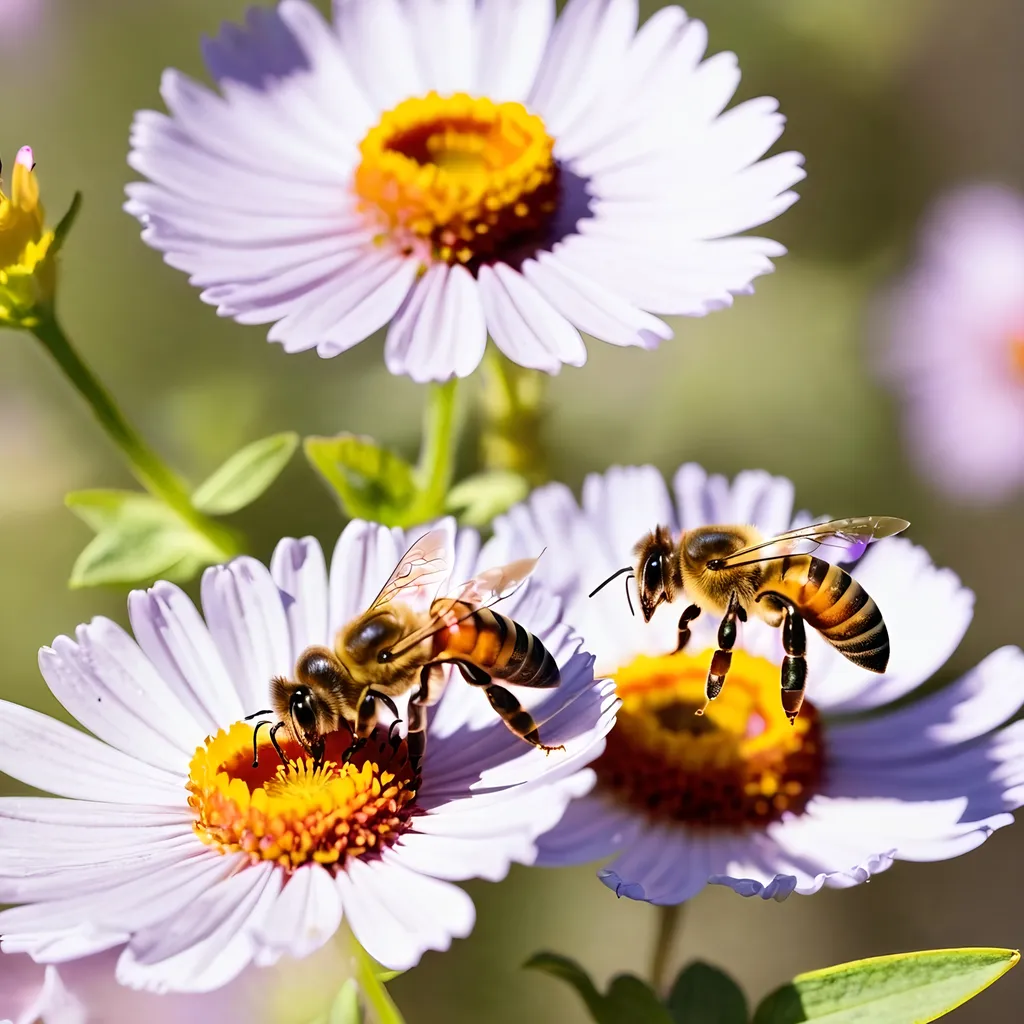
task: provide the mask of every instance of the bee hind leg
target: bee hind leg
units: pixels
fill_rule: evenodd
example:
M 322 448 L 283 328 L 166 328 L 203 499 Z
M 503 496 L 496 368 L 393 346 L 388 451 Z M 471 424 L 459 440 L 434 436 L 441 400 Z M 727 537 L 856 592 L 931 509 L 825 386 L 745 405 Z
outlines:
M 740 604 L 737 593 L 733 591 L 718 630 L 718 648 L 713 655 L 706 683 L 705 693 L 706 701 L 704 708 L 698 709 L 697 714 L 702 714 L 710 701 L 716 698 L 722 690 L 728 673 L 731 667 L 732 653 L 737 637 L 737 620 L 746 622 L 746 612 Z
M 804 621 L 790 601 L 782 601 L 785 614 L 783 625 L 783 645 L 786 652 L 781 669 L 781 696 L 782 706 L 792 726 L 803 704 L 806 681 L 806 639 Z
M 475 686 L 483 687 L 486 695 L 492 707 L 502 719 L 505 724 L 516 736 L 548 753 L 564 749 L 564 745 L 552 746 L 546 745 L 541 740 L 538 727 L 529 713 L 510 691 L 494 683 L 489 675 L 476 666 L 463 662 L 456 662 L 467 682 Z

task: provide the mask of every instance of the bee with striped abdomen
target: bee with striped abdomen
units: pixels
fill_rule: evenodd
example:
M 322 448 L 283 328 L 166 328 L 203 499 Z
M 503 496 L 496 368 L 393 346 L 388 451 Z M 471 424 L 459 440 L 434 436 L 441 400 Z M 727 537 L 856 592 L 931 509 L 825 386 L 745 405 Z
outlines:
M 346 724 L 355 737 L 350 753 L 364 742 L 376 725 L 378 705 L 383 704 L 397 717 L 395 698 L 415 690 L 408 703 L 408 746 L 411 765 L 418 773 L 425 747 L 426 709 L 439 700 L 446 684 L 445 665 L 455 665 L 469 684 L 482 687 L 492 706 L 512 732 L 543 750 L 555 749 L 542 744 L 536 724 L 514 695 L 494 680 L 535 688 L 553 688 L 561 682 L 558 665 L 539 639 L 515 621 L 492 610 L 489 605 L 509 596 L 529 577 L 538 559 L 525 559 L 485 571 L 444 597 L 434 596 L 450 575 L 451 563 L 448 536 L 442 529 L 428 532 L 408 550 L 368 610 L 338 630 L 333 647 L 310 646 L 298 658 L 293 679 L 274 677 L 271 687 L 271 710 L 280 720 L 271 729 L 271 738 L 283 759 L 274 734 L 283 727 L 317 763 L 323 760 L 325 736 Z
M 729 670 L 739 622 L 753 613 L 772 626 L 782 626 L 785 655 L 781 670 L 781 704 L 792 723 L 802 704 L 806 679 L 804 622 L 853 663 L 872 672 L 884 672 L 889 658 L 889 637 L 880 609 L 861 586 L 842 568 L 809 554 L 823 544 L 860 545 L 902 532 L 910 523 L 898 518 L 870 516 L 819 523 L 765 540 L 753 526 L 715 525 L 686 530 L 675 543 L 669 529 L 660 526 L 636 545 L 637 566 L 622 568 L 593 590 L 591 597 L 615 577 L 627 573 L 636 577 L 642 614 L 648 622 L 659 605 L 684 595 L 690 602 L 679 619 L 677 651 L 683 650 L 690 637 L 689 625 L 703 611 L 723 615 L 718 632 L 718 648 L 713 655 L 706 684 L 706 699 L 710 701 L 719 694 Z

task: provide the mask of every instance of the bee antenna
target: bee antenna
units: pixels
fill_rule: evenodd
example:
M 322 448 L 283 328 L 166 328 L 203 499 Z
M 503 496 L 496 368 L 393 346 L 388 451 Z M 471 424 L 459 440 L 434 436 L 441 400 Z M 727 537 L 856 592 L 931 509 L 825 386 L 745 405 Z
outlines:
M 259 731 L 262 726 L 270 726 L 272 723 L 266 720 L 260 720 L 254 728 L 253 737 L 253 758 L 252 767 L 255 768 L 259 766 L 258 755 L 258 739 Z
M 244 721 L 249 721 L 255 718 L 260 717 L 266 715 L 271 715 L 274 713 L 272 709 L 268 709 L 266 710 L 262 710 L 244 717 Z
M 635 617 L 635 612 L 632 605 L 629 583 L 630 579 L 635 579 L 635 574 L 631 573 L 625 578 L 625 589 L 627 598 L 627 602 L 632 616 Z
M 619 576 L 626 573 L 633 573 L 634 571 L 632 566 L 626 566 L 613 573 L 593 590 L 588 596 L 591 598 L 597 594 L 601 590 L 613 580 Z

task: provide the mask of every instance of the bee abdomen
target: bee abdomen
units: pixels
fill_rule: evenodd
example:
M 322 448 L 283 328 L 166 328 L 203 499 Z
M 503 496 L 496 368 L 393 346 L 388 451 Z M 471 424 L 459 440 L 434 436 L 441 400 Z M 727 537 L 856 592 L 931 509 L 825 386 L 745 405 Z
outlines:
M 794 602 L 802 617 L 851 662 L 870 671 L 884 672 L 888 662 L 890 647 L 888 633 L 881 613 L 877 605 L 862 586 L 840 567 L 810 556 L 798 556 L 784 559 L 780 579 L 772 582 L 766 589 L 776 589 Z
M 493 677 L 517 685 L 543 688 L 557 686 L 560 680 L 559 670 L 554 658 L 539 639 L 517 622 L 489 609 L 478 609 L 461 621 L 457 630 L 445 630 L 444 649 L 436 654 L 438 660 L 462 660 L 472 663 Z

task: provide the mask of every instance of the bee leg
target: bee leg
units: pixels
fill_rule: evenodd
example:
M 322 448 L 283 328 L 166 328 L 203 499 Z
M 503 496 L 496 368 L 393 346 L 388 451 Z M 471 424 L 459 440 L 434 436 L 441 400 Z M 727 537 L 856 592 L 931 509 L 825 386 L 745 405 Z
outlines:
M 357 736 L 347 749 L 341 754 L 341 763 L 346 764 L 358 752 L 365 746 L 368 741 L 368 736 Z
M 281 763 L 287 766 L 289 762 L 285 756 L 277 740 L 276 735 L 279 730 L 284 727 L 285 722 L 279 722 L 270 727 L 269 734 L 271 742 L 281 761 Z
M 678 627 L 678 639 L 675 653 L 683 651 L 691 637 L 689 623 L 696 619 L 700 615 L 701 611 L 699 606 L 690 604 L 683 612 L 679 620 Z
M 780 598 L 785 614 L 783 625 L 783 645 L 786 652 L 781 669 L 781 696 L 782 706 L 792 726 L 803 704 L 806 681 L 806 638 L 803 620 L 792 603 Z
M 733 591 L 718 630 L 718 647 L 713 656 L 707 679 L 705 692 L 706 700 L 705 706 L 696 712 L 702 715 L 708 703 L 719 695 L 731 666 L 732 653 L 737 637 L 737 620 L 746 621 L 746 612 L 739 604 L 737 593 Z
M 483 687 L 491 706 L 499 715 L 507 727 L 516 735 L 527 742 L 547 752 L 564 749 L 564 746 L 548 746 L 541 741 L 538 728 L 532 717 L 510 691 L 494 683 L 489 675 L 479 668 L 466 662 L 455 662 L 468 684 Z

